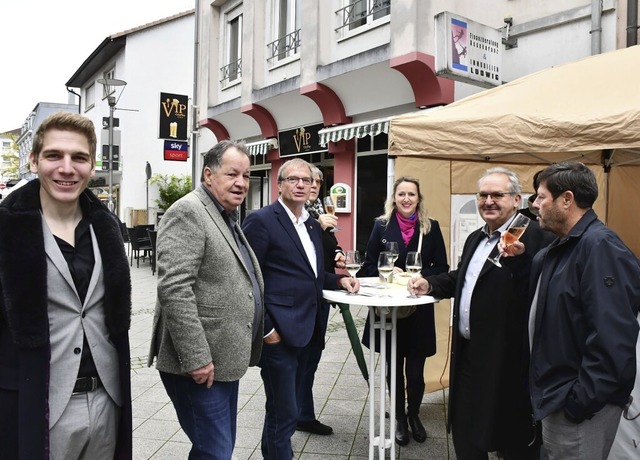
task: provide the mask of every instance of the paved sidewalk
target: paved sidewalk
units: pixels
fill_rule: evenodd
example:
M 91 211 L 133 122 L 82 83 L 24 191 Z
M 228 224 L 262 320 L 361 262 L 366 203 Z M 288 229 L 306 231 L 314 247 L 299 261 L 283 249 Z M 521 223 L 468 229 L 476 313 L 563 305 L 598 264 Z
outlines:
M 299 460 L 351 460 L 368 458 L 368 437 L 369 411 L 367 403 L 368 387 L 358 368 L 338 309 L 332 309 L 327 334 L 327 344 L 316 375 L 314 390 L 316 414 L 321 421 L 333 427 L 334 435 L 320 436 L 297 432 L 292 439 L 295 458 Z M 153 276 L 148 262 L 141 262 L 140 268 L 132 267 L 133 301 L 132 327 L 130 331 L 133 411 L 133 447 L 135 460 L 152 459 L 187 459 L 190 443 L 178 424 L 174 410 L 166 394 L 156 370 L 146 366 L 156 294 L 157 276 Z M 237 440 L 233 460 L 261 460 L 260 443 L 264 413 L 264 392 L 258 368 L 250 368 L 240 382 L 240 389 Z M 444 418 L 444 392 L 425 394 L 421 410 L 421 417 L 429 436 L 425 443 L 419 444 L 412 440 L 406 447 L 396 446 L 397 459 L 455 459 L 451 441 L 447 442 Z M 361 332 L 366 316 L 366 307 L 351 309 L 356 324 Z

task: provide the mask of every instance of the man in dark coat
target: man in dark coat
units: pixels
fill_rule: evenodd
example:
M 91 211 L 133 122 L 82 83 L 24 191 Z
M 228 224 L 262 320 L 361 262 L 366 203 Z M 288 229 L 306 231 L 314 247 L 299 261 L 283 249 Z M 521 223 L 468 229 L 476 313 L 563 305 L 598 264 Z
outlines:
M 491 168 L 478 181 L 478 210 L 486 225 L 470 234 L 465 243 L 459 269 L 414 282 L 410 281 L 409 288 L 441 298 L 455 297 L 454 305 L 450 378 L 448 428 L 452 431 L 457 460 L 488 459 L 488 452 L 501 451 L 506 459 L 532 459 L 537 457 L 537 449 L 527 446 L 535 437 L 536 430 L 532 423 L 526 376 L 528 349 L 526 345 L 526 324 L 529 310 L 527 299 L 529 274 L 533 256 L 550 241 L 549 236 L 532 221 L 521 238 L 528 250 L 522 255 L 503 259 L 501 269 L 486 259 L 497 255 L 500 238 L 517 212 L 520 202 L 521 185 L 515 173 L 504 168 Z
M 36 132 L 30 157 L 31 168 L 39 177 L 11 194 L 0 206 L 0 459 L 128 459 L 132 458 L 131 425 L 131 400 L 128 331 L 130 323 L 131 291 L 130 274 L 118 220 L 86 187 L 95 170 L 96 139 L 94 126 L 90 120 L 73 113 L 57 113 L 46 119 Z
M 637 316 L 640 305 L 640 265 L 637 257 L 624 243 L 616 233 L 601 222 L 592 208 L 599 192 L 594 173 L 582 163 L 570 161 L 553 164 L 541 172 L 534 206 L 539 212 L 540 227 L 558 237 L 534 258 L 531 271 L 531 312 L 528 325 L 531 348 L 530 388 L 534 414 L 541 423 L 546 458 L 551 460 L 602 459 L 608 458 L 625 405 L 629 404 L 636 373 Z

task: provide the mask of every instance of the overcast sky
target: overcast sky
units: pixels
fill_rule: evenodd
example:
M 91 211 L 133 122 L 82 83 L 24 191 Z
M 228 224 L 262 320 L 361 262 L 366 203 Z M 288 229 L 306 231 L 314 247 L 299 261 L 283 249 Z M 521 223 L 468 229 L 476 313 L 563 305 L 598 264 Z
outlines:
M 0 133 L 19 128 L 38 102 L 68 103 L 68 95 L 65 84 L 80 66 L 107 36 L 195 8 L 195 0 L 110 0 L 106 1 L 84 0 L 0 0 Z

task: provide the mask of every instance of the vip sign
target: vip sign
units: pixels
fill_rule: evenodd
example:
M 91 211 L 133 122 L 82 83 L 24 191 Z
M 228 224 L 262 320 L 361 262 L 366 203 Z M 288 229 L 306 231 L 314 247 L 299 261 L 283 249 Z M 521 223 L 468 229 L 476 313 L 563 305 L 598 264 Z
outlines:
M 327 150 L 319 145 L 319 130 L 323 128 L 323 124 L 317 124 L 315 125 L 300 127 L 290 130 L 279 132 L 280 157 L 284 157 L 291 156 L 314 153 L 320 151 L 325 151 Z
M 159 138 L 166 139 L 187 140 L 188 136 L 188 96 L 168 93 L 160 93 L 160 109 L 159 132 Z

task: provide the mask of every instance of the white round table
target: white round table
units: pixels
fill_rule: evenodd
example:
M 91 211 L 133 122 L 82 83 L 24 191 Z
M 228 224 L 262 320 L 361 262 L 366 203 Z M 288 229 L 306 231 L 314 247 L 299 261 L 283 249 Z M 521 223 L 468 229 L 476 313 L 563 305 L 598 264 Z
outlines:
M 359 278 L 361 288 L 358 294 L 350 295 L 345 291 L 323 290 L 323 298 L 331 303 L 368 306 L 370 315 L 369 358 L 369 367 L 372 375 L 375 368 L 375 329 L 391 330 L 391 383 L 390 394 L 394 396 L 396 391 L 397 331 L 397 307 L 415 305 L 422 305 L 439 302 L 436 298 L 424 295 L 414 298 L 410 297 L 405 285 L 392 283 L 388 284 L 380 283 L 379 278 Z M 386 333 L 380 333 L 380 362 L 378 378 L 379 396 L 378 433 L 375 427 L 375 394 L 376 378 L 370 377 L 369 402 L 369 460 L 374 459 L 376 446 L 378 451 L 378 458 L 385 459 L 385 449 L 390 449 L 390 458 L 395 460 L 395 397 L 390 397 L 390 432 L 388 438 L 385 431 L 386 387 L 385 371 L 386 353 Z M 387 307 L 379 309 L 379 318 L 374 314 L 374 307 Z M 387 317 L 390 313 L 391 322 L 387 322 Z

